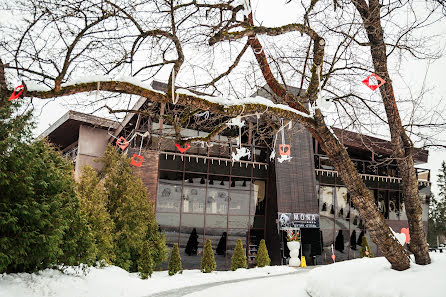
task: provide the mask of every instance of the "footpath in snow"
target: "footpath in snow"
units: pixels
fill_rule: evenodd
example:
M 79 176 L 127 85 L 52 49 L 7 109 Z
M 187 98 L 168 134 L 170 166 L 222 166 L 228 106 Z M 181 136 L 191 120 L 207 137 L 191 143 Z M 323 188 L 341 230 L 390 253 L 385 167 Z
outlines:
M 49 269 L 33 274 L 24 273 L 16 274 L 0 274 L 0 297 L 45 297 L 49 296 L 62 297 L 134 297 L 146 296 L 164 291 L 203 284 L 275 275 L 296 272 L 296 269 L 285 266 L 274 266 L 262 268 L 242 269 L 235 271 L 217 271 L 205 274 L 197 270 L 186 270 L 181 274 L 168 276 L 168 271 L 154 272 L 151 278 L 142 281 L 136 273 L 130 273 L 116 266 L 110 266 L 103 268 L 89 268 L 87 275 L 75 274 L 71 268 L 65 274 L 57 270 Z
M 297 269 L 281 266 L 250 269 L 240 269 L 236 271 L 220 271 L 204 274 L 197 270 L 184 271 L 182 275 L 168 276 L 166 271 L 154 273 L 150 279 L 141 281 L 136 273 L 129 273 L 117 267 L 112 266 L 100 269 L 92 267 L 87 275 L 77 275 L 71 272 L 64 274 L 56 270 L 47 269 L 37 274 L 20 274 L 0 275 L 0 297 L 47 297 L 51 296 L 62 297 L 140 297 L 181 288 L 197 286 L 196 290 L 184 290 L 184 295 L 178 295 L 178 290 L 174 296 L 203 297 L 253 296 L 258 297 L 283 296 L 304 297 L 407 297 L 446 297 L 446 282 L 443 275 L 446 270 L 446 254 L 431 253 L 432 265 L 420 266 L 413 263 L 411 269 L 401 272 L 392 270 L 389 263 L 383 258 L 363 258 L 319 267 L 312 269 Z M 236 282 L 221 283 L 232 280 Z M 210 286 L 199 286 L 207 283 Z M 301 270 L 299 273 L 292 273 Z

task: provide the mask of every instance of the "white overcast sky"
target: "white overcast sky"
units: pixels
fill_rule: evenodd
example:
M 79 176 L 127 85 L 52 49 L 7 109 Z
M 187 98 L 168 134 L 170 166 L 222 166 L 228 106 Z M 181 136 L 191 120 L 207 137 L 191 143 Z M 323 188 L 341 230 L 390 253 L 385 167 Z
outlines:
M 256 20 L 266 26 L 280 26 L 291 22 L 302 21 L 296 18 L 296 11 L 301 9 L 298 0 L 284 6 L 285 0 L 252 0 Z M 446 56 L 430 65 L 427 75 L 427 85 L 433 89 L 429 96 L 430 104 L 434 104 L 438 100 L 446 95 L 446 81 L 445 77 L 446 63 Z M 70 109 L 66 106 L 67 100 L 56 99 L 50 102 L 46 102 L 44 109 L 40 108 L 41 102 L 36 113 L 37 126 L 35 132 L 35 136 L 41 133 L 62 116 L 62 115 Z M 415 92 L 424 79 L 428 66 L 427 61 L 423 61 L 411 60 L 403 65 L 404 82 L 397 83 L 398 78 L 394 78 L 395 91 L 398 97 L 398 85 L 413 84 Z M 431 180 L 433 183 L 433 190 L 435 194 L 437 190 L 435 183 L 437 171 L 440 167 L 441 162 L 446 159 L 446 150 L 430 150 L 429 159 L 428 164 L 423 164 L 419 167 L 431 168 Z M 436 33 L 443 36 L 442 41 L 446 40 L 446 19 L 433 27 L 429 27 L 429 33 Z M 162 72 L 158 79 L 167 81 L 166 72 Z M 94 98 L 94 94 L 85 95 Z M 443 48 L 446 44 L 439 44 Z M 443 138 L 446 139 L 445 134 Z

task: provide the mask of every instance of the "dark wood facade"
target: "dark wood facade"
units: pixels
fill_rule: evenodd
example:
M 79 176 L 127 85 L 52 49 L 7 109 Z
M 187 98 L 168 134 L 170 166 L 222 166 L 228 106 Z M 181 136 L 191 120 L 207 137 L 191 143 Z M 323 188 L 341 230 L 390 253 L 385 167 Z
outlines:
M 291 160 L 280 163 L 276 157 L 275 162 L 276 182 L 277 190 L 277 204 L 278 212 L 305 213 L 318 213 L 318 199 L 316 191 L 316 186 L 314 160 L 312 138 L 309 132 L 297 123 L 290 129 L 285 129 L 285 133 L 286 143 L 291 145 Z M 276 155 L 280 154 L 277 150 Z

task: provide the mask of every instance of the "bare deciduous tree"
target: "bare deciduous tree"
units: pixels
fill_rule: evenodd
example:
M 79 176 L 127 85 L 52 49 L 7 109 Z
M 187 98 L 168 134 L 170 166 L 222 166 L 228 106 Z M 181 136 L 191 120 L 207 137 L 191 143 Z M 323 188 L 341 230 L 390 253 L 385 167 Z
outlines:
M 389 127 L 395 157 L 399 167 L 405 191 L 408 216 L 412 237 L 411 251 L 415 254 L 417 263 L 427 265 L 430 261 L 421 219 L 421 211 L 413 159 L 413 145 L 405 130 L 399 114 L 388 69 L 387 57 L 395 51 L 406 50 L 415 55 L 420 54 L 404 37 L 426 22 L 414 22 L 412 30 L 398 32 L 392 41 L 385 40 L 381 21 L 403 5 L 409 5 L 411 1 L 384 6 L 376 0 L 337 1 L 335 13 L 332 9 L 332 2 L 313 1 L 303 8 L 302 22 L 275 27 L 256 25 L 252 11 L 237 1 L 216 2 L 167 0 L 93 0 L 79 1 L 21 0 L 13 5 L 6 3 L 0 9 L 14 13 L 14 9 L 20 9 L 22 16 L 17 22 L 0 25 L 0 29 L 5 33 L 0 43 L 1 64 L 10 79 L 19 78 L 27 87 L 24 93 L 26 97 L 46 99 L 97 91 L 107 94 L 138 95 L 153 102 L 170 103 L 173 97 L 180 108 L 171 108 L 159 114 L 157 109 L 133 110 L 108 108 L 112 112 L 148 113 L 155 119 L 166 120 L 174 126 L 177 140 L 182 144 L 194 141 L 206 141 L 226 128 L 225 122 L 236 116 L 263 114 L 270 126 L 263 133 L 273 133 L 275 118 L 295 120 L 308 130 L 321 145 L 348 189 L 353 201 L 370 232 L 371 238 L 396 270 L 406 270 L 411 264 L 403 248 L 394 237 L 346 150 L 326 121 L 321 91 L 332 99 L 339 114 L 343 114 L 349 126 L 367 126 L 361 121 L 365 111 Z M 380 89 L 381 99 L 374 101 L 351 88 L 352 77 L 370 70 L 366 62 L 360 63 L 364 54 L 371 58 L 376 73 L 388 82 Z M 294 110 L 243 101 L 243 86 L 250 85 L 250 90 L 266 82 L 278 103 L 286 104 Z M 202 110 L 212 112 L 214 119 L 207 123 L 209 136 L 188 138 L 181 137 L 181 129 L 191 125 L 190 118 Z M 192 95 L 172 94 L 172 87 L 183 83 L 193 90 L 241 98 L 230 105 Z M 144 83 L 170 66 L 166 95 L 148 88 Z M 297 95 L 289 91 L 290 80 L 298 81 L 302 92 Z M 387 120 L 374 108 L 379 104 L 385 109 Z M 12 90 L 12 86 L 0 81 L 2 89 Z M 102 75 L 96 78 L 85 73 Z M 277 40 L 276 44 L 269 42 L 269 38 Z M 367 53 L 362 49 L 371 49 L 371 54 Z

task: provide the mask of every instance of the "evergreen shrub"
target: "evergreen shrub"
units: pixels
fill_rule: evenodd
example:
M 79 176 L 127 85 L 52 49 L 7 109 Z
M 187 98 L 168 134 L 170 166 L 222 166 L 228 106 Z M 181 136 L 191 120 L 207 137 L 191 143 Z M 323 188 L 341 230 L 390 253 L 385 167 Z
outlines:
M 374 255 L 371 250 L 368 243 L 366 235 L 362 237 L 362 242 L 360 252 L 360 257 L 366 257 L 373 258 L 374 256 Z
M 214 253 L 212 249 L 211 240 L 207 238 L 205 245 L 204 250 L 201 261 L 201 272 L 205 273 L 209 273 L 215 270 L 216 268 L 216 264 L 214 256 Z
M 168 265 L 168 274 L 171 276 L 177 273 L 182 273 L 183 269 L 182 270 L 181 258 L 179 252 L 178 244 L 176 243 L 175 243 L 171 251 L 170 259 Z
M 269 256 L 265 241 L 263 238 L 260 242 L 258 251 L 256 257 L 256 263 L 257 267 L 262 267 L 269 266 L 271 261 Z
M 153 271 L 153 264 L 152 257 L 150 251 L 150 245 L 148 241 L 144 241 L 142 245 L 140 256 L 138 260 L 138 270 L 140 273 L 141 279 L 146 279 L 152 275 Z
M 246 256 L 245 253 L 241 239 L 238 239 L 234 250 L 233 253 L 231 261 L 231 270 L 234 271 L 238 269 L 239 268 L 247 268 Z

